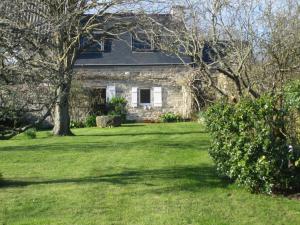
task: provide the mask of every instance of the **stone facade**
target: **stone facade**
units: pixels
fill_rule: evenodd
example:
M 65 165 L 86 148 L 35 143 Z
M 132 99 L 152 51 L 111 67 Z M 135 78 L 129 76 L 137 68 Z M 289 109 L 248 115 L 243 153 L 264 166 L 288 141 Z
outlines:
M 77 81 L 78 79 L 83 86 L 82 87 L 92 89 L 114 87 L 115 91 L 114 95 L 125 97 L 128 102 L 127 110 L 128 110 L 127 120 L 144 121 L 157 121 L 161 115 L 168 112 L 172 112 L 180 115 L 184 118 L 190 118 L 192 111 L 192 97 L 188 88 L 184 85 L 186 77 L 188 76 L 188 68 L 181 65 L 173 66 L 167 65 L 151 66 L 113 66 L 77 67 L 75 68 Z M 142 89 L 150 89 L 151 96 L 151 100 L 150 104 L 141 104 L 139 92 Z M 155 99 L 158 95 L 154 96 L 154 87 L 161 91 L 161 105 L 155 105 Z M 137 88 L 137 98 L 134 100 L 135 93 L 131 90 Z M 137 100 L 137 104 L 132 102 Z M 84 108 L 84 106 L 77 106 Z

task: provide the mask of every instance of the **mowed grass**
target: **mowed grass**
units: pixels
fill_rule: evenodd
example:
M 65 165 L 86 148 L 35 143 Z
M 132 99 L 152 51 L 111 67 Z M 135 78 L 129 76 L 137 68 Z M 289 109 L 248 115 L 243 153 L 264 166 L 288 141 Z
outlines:
M 208 155 L 209 141 L 209 136 L 199 124 L 193 123 L 180 123 L 176 124 L 134 124 L 121 127 L 104 129 L 96 128 L 74 130 L 75 137 L 49 137 L 47 132 L 40 132 L 37 139 L 28 140 L 24 136 L 20 136 L 13 140 L 0 142 L 0 170 L 6 180 L 0 189 L 0 224 L 39 224 L 43 225 L 48 224 L 79 225 L 83 224 L 174 225 L 197 224 L 265 224 L 300 224 L 300 201 L 279 197 L 272 197 L 264 195 L 253 195 L 218 176 L 212 161 Z

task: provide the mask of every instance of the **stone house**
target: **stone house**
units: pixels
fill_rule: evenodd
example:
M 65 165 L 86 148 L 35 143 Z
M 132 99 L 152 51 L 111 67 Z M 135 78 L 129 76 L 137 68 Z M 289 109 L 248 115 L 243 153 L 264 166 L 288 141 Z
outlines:
M 188 67 L 185 65 L 192 61 L 189 57 L 181 57 L 163 52 L 155 47 L 155 42 L 142 34 L 138 37 L 134 34 L 127 32 L 117 39 L 109 38 L 101 38 L 83 51 L 77 60 L 75 67 L 76 77 L 80 82 L 84 88 L 89 90 L 96 95 L 99 105 L 107 103 L 113 96 L 121 96 L 127 99 L 128 120 L 143 121 L 157 121 L 161 115 L 168 112 L 172 112 L 180 115 L 184 118 L 190 118 L 192 111 L 192 97 L 189 91 L 189 88 L 184 85 L 188 75 Z M 86 116 L 89 110 L 84 110 L 84 105 L 77 104 L 76 107 L 81 108 L 82 117 Z

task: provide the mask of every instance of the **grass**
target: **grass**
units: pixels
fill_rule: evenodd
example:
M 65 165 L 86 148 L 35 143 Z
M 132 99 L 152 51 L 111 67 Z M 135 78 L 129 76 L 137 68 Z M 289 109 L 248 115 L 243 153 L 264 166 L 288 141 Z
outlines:
M 181 123 L 177 124 L 136 124 L 128 125 L 118 128 L 107 129 L 91 128 L 74 130 L 75 137 L 52 137 L 46 132 L 39 132 L 36 139 L 29 140 L 23 135 L 9 141 L 0 141 L 0 170 L 3 174 L 5 181 L 0 188 L 0 224 L 79 224 L 110 224 L 147 225 L 224 224 L 300 224 L 300 201 L 279 197 L 251 194 L 218 176 L 207 151 L 209 144 L 209 136 L 198 124 L 190 123 Z

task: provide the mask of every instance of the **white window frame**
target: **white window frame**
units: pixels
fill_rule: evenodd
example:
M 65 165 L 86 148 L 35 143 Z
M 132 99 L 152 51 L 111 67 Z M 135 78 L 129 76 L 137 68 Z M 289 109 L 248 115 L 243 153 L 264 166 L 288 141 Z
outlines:
M 138 90 L 139 94 L 139 98 L 138 101 L 139 105 L 144 106 L 151 106 L 152 104 L 152 89 L 150 88 L 139 88 Z M 141 103 L 141 91 L 143 90 L 149 90 L 150 92 L 150 103 Z
M 143 31 L 139 31 L 135 33 L 137 34 L 136 35 L 131 33 L 130 35 L 131 37 L 131 51 L 135 53 L 152 53 L 156 50 L 155 47 L 155 41 L 153 37 L 151 35 L 150 37 Z M 134 49 L 133 42 L 133 40 L 135 37 L 138 38 L 138 34 L 146 35 L 146 37 L 149 37 L 150 45 L 151 49 L 147 50 L 145 50 L 143 51 L 142 49 L 138 51 Z M 141 41 L 140 39 L 139 41 Z
M 97 42 L 100 46 L 100 52 L 104 52 L 105 50 L 105 46 L 104 45 L 105 43 L 103 39 L 99 40 L 94 40 L 94 42 Z
M 101 37 L 100 40 L 96 40 L 95 38 L 95 40 L 89 39 L 89 41 L 93 40 L 92 41 L 99 44 L 100 45 L 100 49 L 99 50 L 101 51 L 89 51 L 85 50 L 84 52 L 89 53 L 100 52 L 104 52 L 105 50 L 105 45 L 104 47 L 105 43 L 105 37 Z M 103 32 L 99 32 L 95 31 L 94 33 L 93 31 L 93 35 L 99 35 L 103 34 Z

